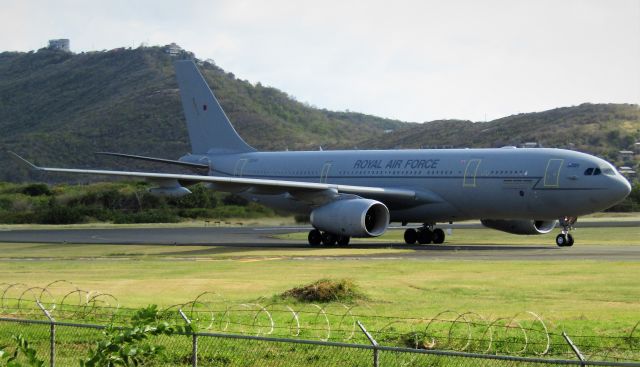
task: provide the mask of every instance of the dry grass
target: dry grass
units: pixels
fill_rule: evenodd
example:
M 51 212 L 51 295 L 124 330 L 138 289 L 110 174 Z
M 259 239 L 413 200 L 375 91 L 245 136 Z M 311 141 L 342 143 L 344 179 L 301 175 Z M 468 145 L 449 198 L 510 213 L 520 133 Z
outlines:
M 318 302 L 322 303 L 331 302 L 351 302 L 367 298 L 354 281 L 350 279 L 321 279 L 310 284 L 293 288 L 288 290 L 281 294 L 281 297 L 287 298 L 290 297 L 300 302 Z

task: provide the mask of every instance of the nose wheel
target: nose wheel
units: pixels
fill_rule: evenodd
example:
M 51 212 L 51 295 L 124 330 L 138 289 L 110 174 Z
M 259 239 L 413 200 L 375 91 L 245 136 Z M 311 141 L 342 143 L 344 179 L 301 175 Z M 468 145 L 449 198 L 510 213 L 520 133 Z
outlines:
M 573 236 L 569 233 L 560 233 L 556 238 L 556 244 L 560 247 L 569 247 L 573 245 L 574 241 Z
M 563 228 L 560 234 L 556 238 L 556 242 L 557 246 L 562 247 L 569 247 L 573 246 L 574 242 L 574 237 L 568 232 L 573 228 L 573 224 L 577 221 L 577 217 L 564 217 L 559 220 L 560 224 Z

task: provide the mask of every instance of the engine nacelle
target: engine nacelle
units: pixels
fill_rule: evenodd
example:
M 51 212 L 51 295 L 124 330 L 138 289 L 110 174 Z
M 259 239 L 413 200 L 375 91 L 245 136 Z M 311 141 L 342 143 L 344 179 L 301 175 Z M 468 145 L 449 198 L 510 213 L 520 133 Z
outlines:
M 374 200 L 366 199 L 346 199 L 334 201 L 313 210 L 310 217 L 311 224 L 317 229 L 338 235 L 354 237 L 374 237 L 384 234 L 389 224 L 390 216 L 388 208 L 382 203 Z
M 523 235 L 531 235 L 544 234 L 548 233 L 554 229 L 557 223 L 557 220 L 498 220 L 484 219 L 480 221 L 486 227 L 514 234 Z

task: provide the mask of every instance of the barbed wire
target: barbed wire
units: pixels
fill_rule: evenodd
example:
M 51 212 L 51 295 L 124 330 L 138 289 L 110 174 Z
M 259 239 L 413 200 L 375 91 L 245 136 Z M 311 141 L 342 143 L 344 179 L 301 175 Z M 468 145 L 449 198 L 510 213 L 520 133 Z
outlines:
M 366 320 L 368 329 L 380 342 L 414 348 L 448 350 L 468 352 L 530 356 L 572 355 L 560 332 L 552 332 L 539 314 L 527 310 L 512 316 L 490 318 L 471 311 L 446 310 L 429 317 L 379 315 L 365 303 L 346 304 L 337 302 L 325 304 L 306 303 L 302 304 L 285 304 L 280 298 L 260 299 L 250 302 L 233 302 L 214 292 L 203 292 L 190 301 L 164 308 L 160 313 L 161 317 L 178 322 L 183 322 L 177 310 L 182 310 L 189 319 L 196 324 L 199 331 L 314 339 L 324 341 L 362 342 L 363 335 L 358 332 L 357 321 Z M 92 290 L 84 290 L 67 280 L 55 280 L 42 287 L 19 283 L 0 283 L 0 315 L 23 318 L 38 318 L 44 316 L 37 303 L 58 320 L 67 320 L 116 324 L 125 321 L 136 309 L 122 307 L 116 295 Z M 597 335 L 571 335 L 574 341 L 589 359 L 612 359 L 638 360 L 640 353 L 640 320 L 624 336 Z M 599 340 L 598 345 L 594 345 L 593 340 Z

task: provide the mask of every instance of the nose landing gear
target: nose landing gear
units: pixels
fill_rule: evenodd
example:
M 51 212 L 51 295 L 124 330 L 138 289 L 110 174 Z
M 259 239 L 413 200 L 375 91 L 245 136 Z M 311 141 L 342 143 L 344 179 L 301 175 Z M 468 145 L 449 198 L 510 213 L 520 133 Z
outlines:
M 557 246 L 562 247 L 571 247 L 574 243 L 574 237 L 568 232 L 573 228 L 573 224 L 577 221 L 577 217 L 564 217 L 559 220 L 560 224 L 563 228 L 560 234 L 556 238 L 556 242 Z

